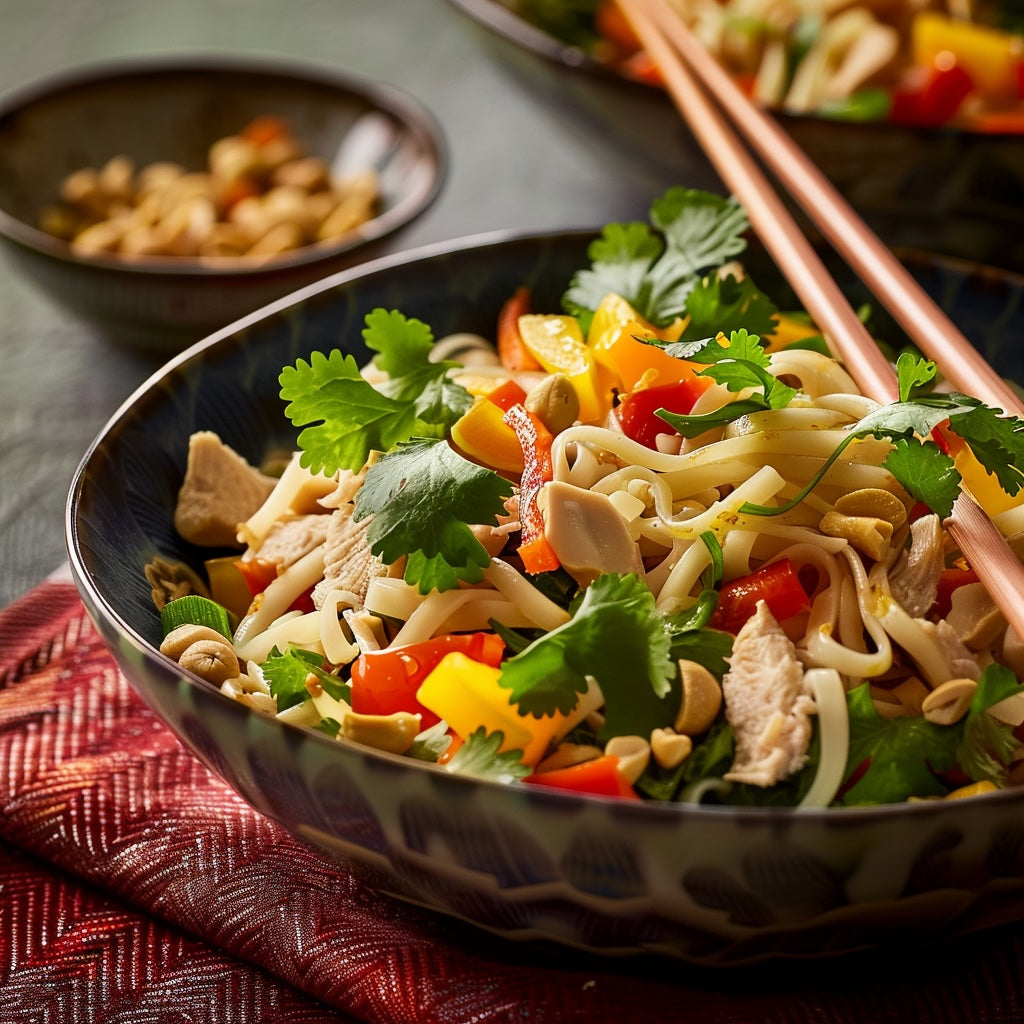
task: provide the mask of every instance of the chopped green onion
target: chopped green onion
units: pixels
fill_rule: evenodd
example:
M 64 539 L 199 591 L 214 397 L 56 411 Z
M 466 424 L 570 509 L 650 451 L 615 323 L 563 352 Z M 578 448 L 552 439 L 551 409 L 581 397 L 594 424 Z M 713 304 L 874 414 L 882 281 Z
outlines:
M 229 613 L 223 606 L 203 596 L 192 594 L 168 602 L 161 611 L 161 621 L 164 637 L 176 628 L 183 625 L 201 625 L 212 629 L 231 639 L 232 632 Z

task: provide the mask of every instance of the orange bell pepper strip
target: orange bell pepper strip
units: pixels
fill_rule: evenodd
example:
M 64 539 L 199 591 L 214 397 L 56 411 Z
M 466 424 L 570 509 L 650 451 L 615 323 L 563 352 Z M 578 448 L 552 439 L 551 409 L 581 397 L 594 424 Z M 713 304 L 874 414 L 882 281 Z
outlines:
M 532 575 L 557 569 L 560 563 L 544 533 L 544 521 L 537 499 L 542 486 L 554 478 L 551 458 L 552 436 L 540 419 L 521 404 L 510 406 L 502 418 L 515 432 L 522 448 L 524 465 L 521 481 L 519 500 L 519 515 L 521 527 L 521 541 L 519 553 L 526 571 Z
M 619 768 L 619 758 L 613 755 L 604 755 L 593 760 L 563 768 L 527 776 L 523 781 L 528 784 L 561 789 L 588 794 L 641 799 L 629 781 Z
M 524 343 L 518 325 L 519 317 L 532 311 L 531 296 L 529 289 L 524 286 L 517 289 L 503 305 L 498 315 L 496 347 L 501 365 L 511 371 L 541 371 L 541 365 Z

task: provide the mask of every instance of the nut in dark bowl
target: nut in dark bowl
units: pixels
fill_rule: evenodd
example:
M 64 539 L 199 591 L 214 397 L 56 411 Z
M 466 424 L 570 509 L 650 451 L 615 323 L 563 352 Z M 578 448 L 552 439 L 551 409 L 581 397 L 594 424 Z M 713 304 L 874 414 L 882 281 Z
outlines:
M 253 466 L 297 443 L 281 409 L 282 370 L 340 345 L 363 365 L 370 354 L 359 341 L 369 313 L 397 309 L 431 327 L 437 338 L 469 332 L 493 339 L 499 309 L 524 284 L 539 310 L 555 310 L 570 278 L 586 264 L 591 232 L 527 237 L 489 237 L 438 246 L 345 271 L 248 317 L 180 355 L 123 406 L 86 453 L 68 496 L 67 533 L 73 571 L 87 608 L 126 676 L 191 749 L 257 808 L 327 854 L 353 867 L 374 886 L 513 939 L 545 939 L 601 953 L 658 953 L 706 965 L 746 964 L 781 957 L 818 957 L 936 938 L 1024 917 L 1024 787 L 956 800 L 933 799 L 874 806 L 812 808 L 734 806 L 624 799 L 479 777 L 410 758 L 252 710 L 159 652 L 163 632 L 144 567 L 155 559 L 184 563 L 200 574 L 209 553 L 182 539 L 173 516 L 195 431 L 212 431 Z M 973 268 L 928 260 L 911 264 L 992 359 L 1017 358 L 1002 342 L 1020 331 L 1022 282 L 1004 275 L 976 277 Z M 764 288 L 776 280 L 763 256 L 752 250 L 742 258 Z M 842 280 L 855 302 L 864 297 L 853 282 Z
M 0 233 L 15 263 L 51 298 L 120 343 L 164 353 L 176 351 L 268 302 L 374 254 L 375 247 L 410 223 L 435 199 L 445 175 L 445 147 L 433 118 L 416 101 L 385 85 L 323 67 L 275 59 L 190 56 L 86 67 L 16 89 L 0 102 Z

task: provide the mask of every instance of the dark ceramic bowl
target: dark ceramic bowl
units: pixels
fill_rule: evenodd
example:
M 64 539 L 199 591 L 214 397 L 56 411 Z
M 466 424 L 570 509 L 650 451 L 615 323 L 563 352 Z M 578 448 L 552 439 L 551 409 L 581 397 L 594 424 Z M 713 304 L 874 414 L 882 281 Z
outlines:
M 1024 134 L 981 134 L 959 130 L 914 128 L 887 122 L 853 122 L 778 113 L 778 121 L 881 237 L 893 246 L 929 250 L 1024 273 Z M 691 169 L 700 148 L 663 89 L 624 76 L 575 47 L 553 37 L 518 14 L 512 0 L 450 0 L 453 5 L 481 27 L 483 37 L 526 86 L 538 92 L 546 105 L 572 103 L 576 122 L 586 124 L 607 143 L 610 122 L 623 134 L 629 147 L 650 159 Z
M 533 287 L 537 308 L 555 310 L 572 273 L 583 265 L 591 232 L 531 237 L 488 236 L 392 257 L 326 279 L 239 321 L 173 359 L 122 406 L 86 453 L 69 492 L 66 526 L 72 569 L 86 607 L 124 673 L 142 696 L 196 754 L 255 807 L 328 855 L 352 867 L 372 886 L 514 939 L 545 939 L 603 953 L 656 952 L 706 965 L 733 965 L 780 957 L 817 957 L 888 945 L 916 944 L 1024 916 L 1024 789 L 959 800 L 857 809 L 803 811 L 643 804 L 475 780 L 256 715 L 158 653 L 160 627 L 142 567 L 155 556 L 200 561 L 174 533 L 171 514 L 184 469 L 190 432 L 209 428 L 253 462 L 295 440 L 278 394 L 281 367 L 341 345 L 365 360 L 361 337 L 364 315 L 376 307 L 396 308 L 431 325 L 438 337 L 453 331 L 492 333 L 500 304 L 521 283 Z M 928 289 L 943 300 L 989 357 L 1018 374 L 1022 369 L 1016 340 L 1024 329 L 1024 281 L 929 260 L 915 265 Z M 774 279 L 756 252 L 747 262 L 769 292 Z
M 170 354 L 277 298 L 375 254 L 375 244 L 408 224 L 434 200 L 444 180 L 446 157 L 443 141 L 431 115 L 412 99 L 383 84 L 365 81 L 333 69 L 272 58 L 164 57 L 85 68 L 29 84 L 0 99 L 0 233 L 18 266 L 52 299 L 120 343 Z M 59 185 L 69 173 L 85 166 L 99 167 L 116 154 L 129 155 L 138 166 L 167 159 L 197 170 L 205 166 L 208 146 L 263 114 L 283 116 L 311 153 L 343 165 L 346 170 L 374 169 L 379 175 L 382 198 L 379 215 L 333 243 L 308 246 L 258 264 L 244 259 L 219 261 L 216 266 L 190 259 L 150 259 L 130 262 L 111 255 L 80 256 L 64 242 L 38 229 L 40 211 L 59 196 Z

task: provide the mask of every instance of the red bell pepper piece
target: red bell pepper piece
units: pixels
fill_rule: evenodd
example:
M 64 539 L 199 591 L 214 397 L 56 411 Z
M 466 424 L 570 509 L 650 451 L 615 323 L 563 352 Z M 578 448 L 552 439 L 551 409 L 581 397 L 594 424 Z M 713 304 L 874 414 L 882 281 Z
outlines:
M 563 768 L 527 776 L 523 781 L 529 784 L 567 790 L 579 793 L 640 799 L 632 785 L 619 768 L 619 759 L 613 755 L 604 755 L 593 760 Z
M 513 380 L 509 379 L 485 395 L 486 399 L 505 411 L 514 405 L 523 403 L 526 397 L 526 392 Z
M 695 376 L 684 380 L 633 391 L 623 397 L 614 411 L 625 435 L 649 448 L 656 450 L 656 438 L 658 434 L 674 432 L 671 426 L 657 415 L 658 410 L 662 409 L 679 414 L 689 414 L 697 400 L 710 384 L 710 378 Z
M 892 106 L 890 110 L 890 120 L 903 124 L 925 126 L 937 126 L 946 123 L 954 116 L 964 100 L 974 89 L 974 83 L 970 76 L 960 65 L 954 63 L 947 67 L 936 67 L 931 69 L 923 85 L 919 88 L 896 89 L 893 94 Z
M 256 558 L 236 561 L 235 565 L 245 582 L 252 597 L 264 592 L 267 588 L 279 575 L 277 564 L 268 560 Z M 287 611 L 299 611 L 305 613 L 314 610 L 312 595 L 313 587 L 310 587 L 296 598 L 289 607 Z
M 470 634 L 445 634 L 428 640 L 389 649 L 364 653 L 353 662 L 351 673 L 351 706 L 357 713 L 386 715 L 401 711 L 422 715 L 422 728 L 437 724 L 439 717 L 416 700 L 416 693 L 423 681 L 448 653 L 459 652 L 476 661 L 495 667 L 500 665 L 505 649 L 504 641 L 495 633 L 478 632 Z
M 784 558 L 763 566 L 751 574 L 726 583 L 720 588 L 719 601 L 711 622 L 712 627 L 736 634 L 754 612 L 758 602 L 764 600 L 775 619 L 780 622 L 791 616 L 810 610 L 810 600 L 790 559 Z
M 953 592 L 960 587 L 972 583 L 979 583 L 979 577 L 974 570 L 963 567 L 953 566 L 943 570 L 939 580 L 937 591 L 936 600 L 930 611 L 933 618 L 944 619 L 950 612 Z
M 529 289 L 524 286 L 517 289 L 503 305 L 498 316 L 496 345 L 500 363 L 509 371 L 539 371 L 543 368 L 524 343 L 518 327 L 519 317 L 532 311 L 531 296 Z
M 510 406 L 503 416 L 504 422 L 514 430 L 522 448 L 524 463 L 519 499 L 519 515 L 521 527 L 521 542 L 518 552 L 528 573 L 536 574 L 557 569 L 560 564 L 544 533 L 544 521 L 537 500 L 541 487 L 554 478 L 551 458 L 552 436 L 540 419 L 521 404 Z

